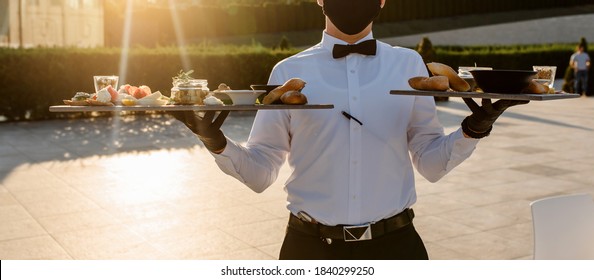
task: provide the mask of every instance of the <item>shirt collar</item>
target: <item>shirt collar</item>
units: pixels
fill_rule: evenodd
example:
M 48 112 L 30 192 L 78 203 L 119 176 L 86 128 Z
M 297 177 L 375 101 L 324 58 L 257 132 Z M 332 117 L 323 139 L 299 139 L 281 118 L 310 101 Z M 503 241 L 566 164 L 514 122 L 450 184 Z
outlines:
M 322 47 L 332 52 L 333 48 L 335 44 L 348 44 L 348 43 L 342 40 L 337 38 L 330 35 L 326 32 L 324 30 L 321 43 Z M 373 34 L 371 31 L 368 35 L 356 42 L 354 43 L 360 43 L 360 42 L 368 40 L 373 39 Z

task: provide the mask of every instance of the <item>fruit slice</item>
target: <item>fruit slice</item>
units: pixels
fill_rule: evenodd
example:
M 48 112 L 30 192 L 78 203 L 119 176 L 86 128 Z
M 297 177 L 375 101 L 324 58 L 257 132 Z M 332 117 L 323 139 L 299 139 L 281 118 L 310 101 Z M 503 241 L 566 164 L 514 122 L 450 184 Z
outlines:
M 111 102 L 115 102 L 118 98 L 118 92 L 110 85 L 108 85 L 107 88 L 108 91 L 111 96 Z
M 131 95 L 138 99 L 144 98 L 144 97 L 148 95 L 145 92 L 145 91 L 140 88 L 136 87 L 134 87 L 134 91 Z M 133 88 L 132 86 L 131 89 Z
M 134 99 L 122 99 L 121 103 L 123 104 L 121 105 L 128 106 L 132 106 L 136 105 L 136 100 Z

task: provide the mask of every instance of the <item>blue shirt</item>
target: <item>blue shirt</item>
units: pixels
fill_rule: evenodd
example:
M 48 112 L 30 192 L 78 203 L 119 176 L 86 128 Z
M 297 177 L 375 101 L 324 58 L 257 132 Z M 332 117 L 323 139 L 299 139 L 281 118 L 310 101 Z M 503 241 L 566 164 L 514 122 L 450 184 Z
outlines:
M 572 55 L 570 59 L 570 65 L 572 65 L 578 71 L 583 71 L 588 70 L 588 63 L 590 60 L 590 58 L 588 54 L 584 52 L 579 52 L 572 54 Z

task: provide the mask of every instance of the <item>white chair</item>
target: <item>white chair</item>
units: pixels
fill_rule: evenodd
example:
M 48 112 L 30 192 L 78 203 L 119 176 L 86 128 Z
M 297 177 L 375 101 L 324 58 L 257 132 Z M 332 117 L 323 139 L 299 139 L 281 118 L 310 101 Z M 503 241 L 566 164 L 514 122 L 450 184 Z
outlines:
M 556 260 L 581 260 L 585 259 L 594 260 L 594 199 L 588 194 L 574 194 L 544 198 L 539 200 L 534 201 L 530 204 L 532 213 L 534 232 L 534 259 L 539 260 L 555 259 Z

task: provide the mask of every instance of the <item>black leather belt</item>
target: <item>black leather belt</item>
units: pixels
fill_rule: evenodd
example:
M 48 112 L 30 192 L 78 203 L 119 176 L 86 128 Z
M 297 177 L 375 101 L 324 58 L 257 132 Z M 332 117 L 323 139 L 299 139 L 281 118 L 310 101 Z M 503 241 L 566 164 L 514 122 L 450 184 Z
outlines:
M 343 225 L 329 226 L 317 223 L 308 222 L 301 219 L 292 214 L 290 216 L 288 226 L 303 233 L 327 239 L 334 239 L 348 241 L 357 241 L 368 240 L 379 237 L 390 232 L 397 230 L 411 224 L 414 217 L 414 211 L 408 208 L 396 215 L 379 221 L 374 223 L 350 226 L 351 225 Z

